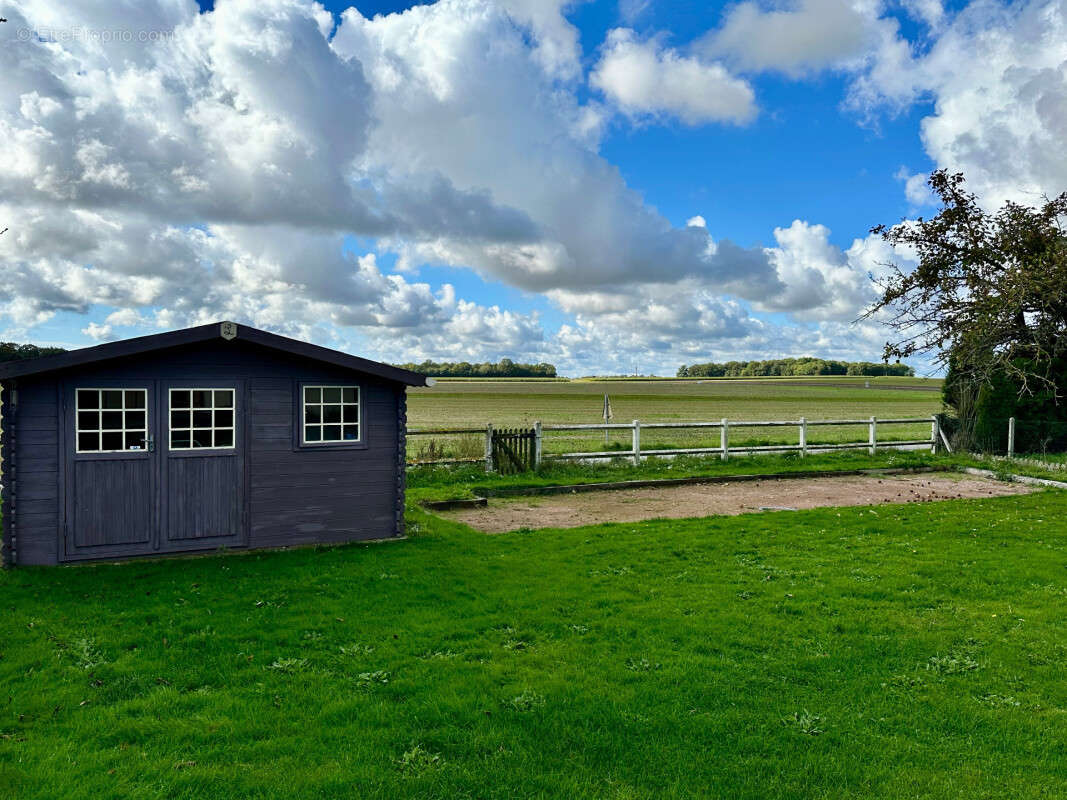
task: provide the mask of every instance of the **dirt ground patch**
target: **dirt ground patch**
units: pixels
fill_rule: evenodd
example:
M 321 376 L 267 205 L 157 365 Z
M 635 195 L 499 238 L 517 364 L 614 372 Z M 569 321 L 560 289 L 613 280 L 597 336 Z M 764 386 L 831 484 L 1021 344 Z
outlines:
M 484 532 L 497 533 L 525 528 L 572 527 L 610 522 L 630 522 L 658 518 L 681 518 L 736 514 L 785 509 L 797 510 L 820 507 L 922 502 L 1024 494 L 1033 491 L 1032 487 L 955 474 L 939 474 L 924 476 L 852 476 L 770 480 L 617 490 L 516 498 L 490 498 L 486 507 L 441 512 L 441 516 L 464 523 Z

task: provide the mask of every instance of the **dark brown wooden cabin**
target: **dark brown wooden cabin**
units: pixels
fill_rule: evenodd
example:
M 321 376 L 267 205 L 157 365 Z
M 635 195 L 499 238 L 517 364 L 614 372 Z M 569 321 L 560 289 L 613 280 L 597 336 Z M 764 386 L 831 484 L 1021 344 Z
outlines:
M 38 359 L 0 364 L 0 411 L 4 564 L 38 565 L 227 549 L 243 549 L 388 538 L 402 535 L 405 485 L 405 387 L 427 385 L 422 375 L 230 322 L 224 322 L 97 346 Z

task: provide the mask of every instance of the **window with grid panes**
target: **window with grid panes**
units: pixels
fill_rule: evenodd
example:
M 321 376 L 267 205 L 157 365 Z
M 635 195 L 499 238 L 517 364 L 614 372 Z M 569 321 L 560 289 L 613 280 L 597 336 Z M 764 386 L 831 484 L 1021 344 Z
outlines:
M 143 389 L 114 389 L 80 388 L 76 390 L 76 450 L 81 453 L 133 451 L 141 450 L 146 447 L 148 425 L 147 412 L 147 391 Z
M 231 388 L 172 388 L 169 393 L 170 437 L 170 450 L 180 450 L 233 448 L 235 441 L 235 391 Z
M 357 442 L 361 440 L 360 393 L 358 386 L 303 386 L 303 396 L 302 431 L 304 444 L 324 444 L 350 442 Z

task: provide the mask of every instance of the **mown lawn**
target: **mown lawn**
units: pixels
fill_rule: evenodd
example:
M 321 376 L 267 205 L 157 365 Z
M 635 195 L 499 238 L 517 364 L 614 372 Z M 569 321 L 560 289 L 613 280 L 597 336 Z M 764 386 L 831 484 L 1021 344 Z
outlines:
M 388 544 L 57 569 L 18 569 L 0 576 L 0 795 L 21 798 L 224 798 L 797 797 L 1021 798 L 1062 796 L 1067 778 L 1067 492 L 1045 492 L 1019 498 L 773 514 L 484 536 L 412 511 L 413 539 Z

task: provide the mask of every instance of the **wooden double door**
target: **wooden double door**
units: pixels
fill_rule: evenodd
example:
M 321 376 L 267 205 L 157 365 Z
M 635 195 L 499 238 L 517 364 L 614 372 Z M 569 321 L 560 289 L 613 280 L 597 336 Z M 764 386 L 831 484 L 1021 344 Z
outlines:
M 204 380 L 173 382 L 149 380 L 84 381 L 64 387 L 65 422 L 61 445 L 66 451 L 64 475 L 65 508 L 61 552 L 65 560 L 118 557 L 240 546 L 245 545 L 245 464 L 243 418 L 243 381 Z

